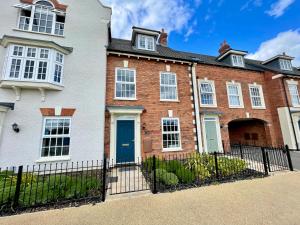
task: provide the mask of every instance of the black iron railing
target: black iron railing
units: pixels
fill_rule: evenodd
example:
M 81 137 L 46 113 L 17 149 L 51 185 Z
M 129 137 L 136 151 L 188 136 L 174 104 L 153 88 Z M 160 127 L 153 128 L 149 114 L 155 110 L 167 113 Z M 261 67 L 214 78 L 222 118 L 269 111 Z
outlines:
M 2 213 L 8 211 L 44 206 L 54 204 L 66 203 L 72 201 L 87 201 L 92 200 L 99 201 L 104 200 L 105 193 L 105 180 L 103 170 L 104 165 L 103 162 L 95 161 L 86 162 L 46 164 L 35 166 L 23 166 L 7 168 L 0 170 L 0 207 Z
M 288 147 L 281 148 L 263 147 L 237 144 L 230 146 L 229 152 L 223 153 L 216 152 L 208 154 L 194 153 L 163 155 L 152 155 L 148 157 L 139 159 L 133 163 L 116 163 L 112 160 L 107 160 L 105 156 L 103 161 L 94 161 L 86 162 L 45 164 L 36 166 L 23 166 L 0 169 L 0 214 L 5 214 L 20 210 L 29 209 L 51 205 L 69 204 L 71 202 L 76 202 L 105 201 L 107 194 L 113 195 L 118 194 L 150 190 L 154 193 L 188 188 L 211 184 L 255 177 L 262 177 L 266 176 L 271 172 L 283 170 L 293 170 L 293 166 Z

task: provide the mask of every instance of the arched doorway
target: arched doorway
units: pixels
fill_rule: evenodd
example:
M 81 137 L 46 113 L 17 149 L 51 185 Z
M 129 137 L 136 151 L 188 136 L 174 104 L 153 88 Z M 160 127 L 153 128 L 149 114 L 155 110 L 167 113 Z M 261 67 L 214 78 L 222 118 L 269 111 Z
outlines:
M 257 119 L 251 118 L 253 119 L 237 119 L 232 121 L 228 123 L 228 128 L 229 134 L 230 144 L 235 144 L 239 143 L 251 145 L 265 146 L 268 142 L 267 138 L 268 136 L 266 130 L 266 128 L 267 122 L 263 121 L 264 120 Z

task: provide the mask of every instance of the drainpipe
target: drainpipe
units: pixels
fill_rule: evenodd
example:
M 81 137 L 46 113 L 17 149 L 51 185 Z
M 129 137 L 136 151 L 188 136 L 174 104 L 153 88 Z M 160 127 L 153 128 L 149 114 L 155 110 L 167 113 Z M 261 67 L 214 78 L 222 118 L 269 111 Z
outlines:
M 284 90 L 286 105 L 287 103 L 289 115 L 292 126 L 294 137 L 295 142 L 297 151 L 299 151 L 299 148 L 296 135 L 295 127 L 293 121 L 292 115 L 289 104 L 287 93 L 285 84 L 284 80 L 285 82 L 285 77 L 281 77 L 283 78 L 281 79 Z
M 200 120 L 199 100 L 198 90 L 196 74 L 196 67 L 197 63 L 192 63 L 191 69 L 192 83 L 193 99 L 194 107 L 194 111 L 196 119 L 196 131 L 198 152 L 203 152 L 202 145 L 201 131 Z

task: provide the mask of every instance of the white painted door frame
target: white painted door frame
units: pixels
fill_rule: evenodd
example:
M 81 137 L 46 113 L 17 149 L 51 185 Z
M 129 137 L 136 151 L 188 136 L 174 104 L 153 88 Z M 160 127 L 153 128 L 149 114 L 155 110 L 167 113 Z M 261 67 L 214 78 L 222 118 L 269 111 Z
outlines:
M 111 113 L 110 130 L 110 162 L 112 162 L 115 164 L 116 160 L 117 142 L 117 121 L 120 120 L 134 120 L 134 126 L 135 132 L 134 130 L 135 142 L 135 163 L 137 163 L 141 161 L 141 128 L 140 113 L 115 113 Z
M 205 119 L 207 118 L 214 119 L 216 123 L 216 129 L 218 141 L 218 147 L 222 152 L 224 151 L 223 149 L 221 133 L 219 118 L 217 115 L 212 115 L 206 114 L 208 115 L 203 115 L 201 119 L 203 125 L 202 126 L 203 140 L 204 152 L 207 153 L 208 153 L 207 143 L 206 136 L 206 128 Z

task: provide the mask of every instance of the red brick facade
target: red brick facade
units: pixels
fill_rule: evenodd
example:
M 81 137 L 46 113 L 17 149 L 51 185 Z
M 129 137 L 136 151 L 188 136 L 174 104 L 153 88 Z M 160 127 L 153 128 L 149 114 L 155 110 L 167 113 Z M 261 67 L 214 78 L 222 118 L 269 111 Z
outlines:
M 162 134 L 161 119 L 168 116 L 168 110 L 173 110 L 173 117 L 176 117 L 180 119 L 181 140 L 182 150 L 184 152 L 190 152 L 195 151 L 195 143 L 196 145 L 193 121 L 194 120 L 192 104 L 193 105 L 189 73 L 189 65 L 162 61 L 113 56 L 109 54 L 107 66 L 106 105 L 113 106 L 143 106 L 145 109 L 141 116 L 141 148 L 142 156 L 149 155 L 156 153 L 162 153 Z M 132 101 L 114 100 L 115 90 L 115 69 L 118 67 L 124 67 L 124 60 L 128 61 L 128 68 L 134 68 L 136 71 L 136 96 L 137 100 Z M 178 94 L 179 102 L 166 102 L 160 101 L 160 72 L 166 71 L 166 65 L 170 65 L 170 72 L 176 73 L 177 78 Z M 108 156 L 110 152 L 110 113 L 106 112 L 105 135 L 105 151 Z
M 259 134 L 259 143 L 262 137 L 266 137 L 267 144 L 274 144 L 272 145 L 282 144 L 282 140 L 278 140 L 280 129 L 277 123 L 273 124 L 272 113 L 272 103 L 270 100 L 271 93 L 267 91 L 267 86 L 264 72 L 260 72 L 241 69 L 229 68 L 217 66 L 206 65 L 198 64 L 196 69 L 197 79 L 206 79 L 214 81 L 216 92 L 217 108 L 212 108 L 221 112 L 223 112 L 219 119 L 220 120 L 222 140 L 226 145 L 230 144 L 228 127 L 231 121 L 239 119 L 257 119 L 265 122 L 264 123 L 266 132 L 265 134 Z M 241 84 L 242 93 L 244 105 L 244 108 L 229 108 L 226 82 L 230 82 L 232 81 Z M 248 85 L 254 83 L 261 85 L 263 90 L 266 109 L 253 109 L 251 103 L 250 94 Z M 247 126 L 239 130 L 243 135 L 249 132 Z M 244 141 L 242 138 L 240 141 Z
M 193 103 L 192 82 L 190 74 L 190 65 L 186 63 L 168 62 L 161 60 L 109 55 L 107 67 L 107 89 L 106 104 L 110 106 L 143 106 L 145 109 L 141 116 L 141 148 L 142 156 L 153 154 L 164 154 L 162 150 L 162 137 L 161 118 L 168 117 L 168 110 L 173 110 L 174 117 L 180 118 L 182 148 L 184 153 L 194 151 L 197 144 L 196 138 L 195 111 Z M 277 108 L 282 107 L 286 107 L 286 99 L 282 82 L 282 78 L 273 79 L 276 73 L 266 71 L 262 72 L 236 68 L 232 68 L 205 64 L 196 64 L 196 77 L 197 81 L 206 79 L 214 82 L 216 94 L 217 107 L 211 108 L 200 108 L 201 118 L 205 115 L 201 110 L 212 111 L 218 111 L 222 142 L 226 152 L 230 143 L 240 142 L 259 145 L 272 145 L 276 146 L 284 144 L 278 115 Z M 124 66 L 124 60 L 128 61 L 128 68 L 132 68 L 136 69 L 136 74 L 137 100 L 133 101 L 122 101 L 114 99 L 115 85 L 115 68 Z M 179 102 L 160 102 L 160 71 L 166 71 L 166 65 L 170 65 L 170 71 L 177 74 Z M 226 82 L 230 82 L 241 83 L 242 94 L 244 106 L 243 108 L 230 108 L 229 106 Z M 249 89 L 249 84 L 255 83 L 262 86 L 265 105 L 265 109 L 255 109 L 252 107 Z M 105 139 L 105 150 L 108 155 L 110 151 L 110 113 L 106 112 Z M 204 127 L 201 120 L 201 128 L 202 140 L 205 138 L 202 132 Z M 289 92 L 286 84 L 287 95 L 289 99 Z M 203 149 L 204 143 L 199 143 Z

